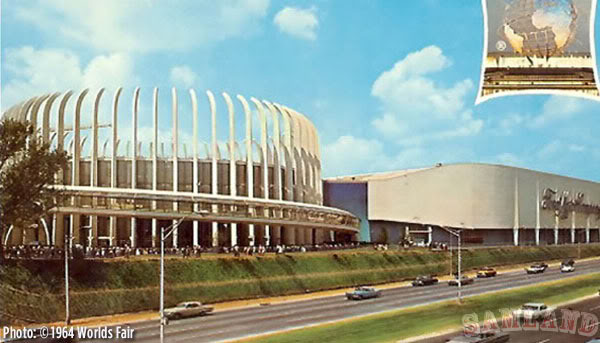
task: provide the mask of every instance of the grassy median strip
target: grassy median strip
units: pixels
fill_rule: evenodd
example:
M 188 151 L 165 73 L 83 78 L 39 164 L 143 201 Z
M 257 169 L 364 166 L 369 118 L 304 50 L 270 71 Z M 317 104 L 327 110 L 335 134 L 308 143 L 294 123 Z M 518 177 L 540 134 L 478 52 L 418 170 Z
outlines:
M 512 290 L 502 291 L 491 294 L 481 295 L 464 299 L 463 304 L 459 305 L 454 301 L 450 301 L 364 317 L 357 319 L 350 319 L 337 323 L 290 331 L 283 333 L 244 340 L 244 342 L 280 343 L 303 342 L 394 342 L 398 340 L 454 328 L 462 327 L 462 315 L 470 313 L 477 313 L 479 318 L 483 318 L 485 310 L 490 310 L 498 317 L 500 308 L 516 308 L 524 303 L 533 301 L 545 303 L 551 305 L 560 303 L 596 293 L 600 285 L 600 273 L 590 274 L 558 281 L 552 281 L 533 286 L 528 286 Z

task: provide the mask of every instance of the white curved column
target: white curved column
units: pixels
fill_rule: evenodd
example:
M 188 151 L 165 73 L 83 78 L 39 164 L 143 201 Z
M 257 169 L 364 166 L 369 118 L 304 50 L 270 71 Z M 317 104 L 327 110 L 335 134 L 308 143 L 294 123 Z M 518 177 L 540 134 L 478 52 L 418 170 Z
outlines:
M 209 102 L 210 109 L 211 113 L 211 149 L 212 153 L 211 168 L 211 182 L 212 194 L 218 194 L 218 163 L 217 159 L 218 149 L 217 142 L 216 119 L 216 106 L 214 96 L 211 91 L 207 90 L 206 92 Z M 212 222 L 212 246 L 214 247 L 218 246 L 219 242 L 218 231 L 218 222 Z M 213 206 L 213 213 L 217 210 L 217 206 Z
M 24 102 L 25 101 L 23 101 L 12 106 L 5 111 L 2 115 L 2 119 L 6 118 L 7 119 L 11 119 L 16 120 L 16 114 L 20 109 L 20 108 Z
M 64 136 L 65 138 L 64 129 L 64 124 L 65 110 L 69 99 L 73 93 L 72 91 L 68 91 L 68 92 L 64 94 L 59 106 L 59 109 L 57 119 L 57 150 L 65 150 L 64 145 Z M 59 182 L 56 183 L 60 184 L 64 184 L 64 180 L 63 171 L 59 169 L 58 176 Z
M 139 105 L 139 95 L 140 89 L 138 86 L 134 91 L 133 95 L 132 110 L 132 138 L 133 142 L 132 146 L 131 163 L 131 188 L 133 189 L 137 188 L 137 136 L 138 128 L 137 128 Z M 137 240 L 136 233 L 137 219 L 134 217 L 130 217 L 130 246 L 133 248 L 137 247 Z M 129 140 L 128 143 L 129 146 Z
M 44 101 L 50 97 L 50 94 L 47 94 L 40 97 L 34 102 L 30 112 L 30 115 L 29 120 L 34 129 L 34 132 L 37 131 L 38 126 L 37 121 L 39 109 Z
M 27 115 L 32 107 L 34 102 L 35 102 L 40 98 L 38 97 L 33 97 L 25 102 L 20 108 L 16 119 L 21 122 L 25 122 L 27 119 Z
M 282 151 L 286 160 L 285 177 L 285 183 L 283 196 L 284 200 L 290 201 L 294 201 L 294 194 L 293 175 L 295 167 L 295 163 L 292 154 L 294 146 L 294 129 L 291 116 L 282 105 L 275 104 L 282 115 L 284 130 L 284 135 Z M 290 245 L 296 244 L 296 229 L 292 227 L 283 227 L 283 237 L 284 235 L 283 244 Z
M 237 95 L 238 100 L 242 103 L 245 115 L 245 119 L 246 125 L 245 124 L 246 134 L 245 142 L 246 144 L 246 166 L 247 170 L 246 174 L 247 178 L 246 182 L 247 190 L 247 195 L 250 199 L 254 197 L 254 182 L 253 170 L 254 172 L 253 163 L 254 165 L 252 144 L 253 140 L 252 129 L 252 114 L 248 103 L 244 97 L 240 95 Z M 254 242 L 254 224 L 248 224 L 248 242 Z
M 300 202 L 306 202 L 305 196 L 306 190 L 306 183 L 305 164 L 302 155 L 302 148 L 306 145 L 305 138 L 305 132 L 303 132 L 303 127 L 300 116 L 294 111 L 288 108 L 285 109 L 289 111 L 291 116 L 296 138 L 295 145 L 293 151 L 293 157 L 295 161 L 296 169 L 296 188 L 294 200 Z M 296 244 L 301 244 L 299 245 L 307 244 L 308 230 L 304 228 L 296 228 Z
M 192 117 L 193 145 L 192 149 L 193 157 L 193 166 L 192 170 L 193 174 L 192 181 L 192 189 L 193 193 L 198 193 L 199 190 L 198 187 L 199 180 L 198 175 L 198 108 L 197 97 L 196 93 L 194 89 L 190 89 L 189 92 L 192 105 Z M 199 245 L 199 222 L 194 220 L 192 226 L 193 234 L 193 246 L 195 247 Z M 198 211 L 199 209 L 197 204 L 194 204 L 194 211 Z
M 281 134 L 280 129 L 279 114 L 278 110 L 274 105 L 267 101 L 263 101 L 268 108 L 272 116 L 273 124 L 273 131 L 274 161 L 274 185 L 272 198 L 278 200 L 282 200 L 281 177 Z
M 47 246 L 53 244 L 51 240 L 51 236 L 49 230 L 46 220 L 43 218 L 41 218 L 40 221 L 42 224 L 44 230 L 40 232 L 42 232 L 44 237 L 38 240 L 43 241 L 45 241 Z
M 90 168 L 90 183 L 91 187 L 97 187 L 98 183 L 98 126 L 99 104 L 105 89 L 101 88 L 96 95 L 92 115 L 91 157 Z M 97 245 L 97 241 L 98 235 L 98 217 L 94 215 L 90 217 L 91 219 L 91 229 L 88 233 L 88 243 L 90 246 Z M 97 199 L 93 198 L 93 207 L 97 207 Z
M 42 121 L 42 129 L 41 133 L 42 137 L 42 142 L 45 144 L 50 144 L 50 122 L 51 108 L 54 102 L 60 95 L 58 92 L 51 95 L 46 102 L 44 107 Z M 56 233 L 57 229 L 56 222 L 57 215 L 53 213 L 52 218 L 52 231 L 53 235 L 51 238 L 51 244 L 56 246 Z M 63 230 L 61 235 L 64 235 L 64 228 Z
M 43 143 L 50 143 L 50 117 L 51 113 L 50 113 L 52 105 L 56 99 L 60 96 L 60 93 L 53 93 L 46 102 L 44 108 L 42 120 L 42 139 Z
M 315 159 L 316 161 L 315 138 L 315 134 L 314 125 L 310 122 L 306 116 L 300 113 L 296 112 L 300 117 L 304 123 L 306 142 L 306 171 L 307 175 L 306 177 L 308 188 L 308 202 L 318 204 L 319 202 L 319 186 L 320 180 L 317 179 L 316 175 L 317 173 Z
M 296 140 L 293 151 L 292 150 L 296 168 L 296 184 L 295 201 L 305 202 L 304 197 L 305 180 L 304 176 L 304 166 L 301 158 L 300 151 L 303 145 L 302 134 L 301 127 L 299 122 L 299 118 L 291 112 L 292 122 L 294 129 Z
M 172 96 L 172 147 L 173 170 L 173 191 L 176 192 L 178 191 L 178 178 L 179 174 L 178 172 L 179 168 L 178 161 L 178 106 L 176 89 L 173 87 L 171 92 Z M 172 238 L 172 246 L 177 248 L 178 244 L 178 227 L 173 231 Z M 177 212 L 178 211 L 178 207 L 177 203 L 173 203 L 173 210 Z M 173 220 L 174 225 L 178 220 Z
M 237 194 L 237 181 L 236 166 L 235 139 L 235 128 L 234 107 L 232 101 L 230 97 L 227 93 L 223 92 L 222 95 L 224 98 L 228 108 L 229 118 L 229 134 L 230 168 L 230 177 L 229 181 L 230 195 L 235 197 Z M 233 246 L 237 245 L 237 223 L 230 223 L 230 244 L 233 248 Z
M 316 198 L 316 204 L 322 205 L 322 186 L 320 162 L 320 149 L 319 144 L 318 133 L 314 124 L 305 117 L 309 128 L 310 138 L 310 153 L 313 157 L 313 170 L 314 190 Z
M 91 155 L 90 178 L 90 185 L 95 188 L 98 184 L 98 127 L 99 105 L 101 99 L 105 90 L 103 87 L 98 92 L 95 99 L 93 111 L 92 116 L 92 142 Z
M 313 176 L 314 172 L 313 169 L 311 156 L 312 142 L 312 135 L 310 131 L 310 123 L 306 117 L 302 114 L 298 112 L 294 111 L 298 118 L 303 131 L 303 146 L 300 152 L 303 161 L 304 167 L 304 174 L 305 196 L 305 202 L 310 203 L 314 203 L 314 197 L 315 199 L 314 190 L 314 180 Z
M 112 132 L 111 167 L 111 188 L 117 188 L 118 184 L 117 173 L 117 152 L 119 139 L 118 138 L 118 105 L 120 96 L 122 91 L 122 87 L 119 87 L 116 91 L 113 97 L 111 121 Z M 112 246 L 116 243 L 117 231 L 117 217 L 111 216 L 109 220 L 109 245 Z
M 273 122 L 273 129 L 274 163 L 274 181 L 272 198 L 278 200 L 282 200 L 282 188 L 281 165 L 281 137 L 279 117 L 280 113 L 276 106 L 269 102 L 263 100 L 263 102 L 269 109 L 271 113 Z M 275 245 L 281 244 L 281 226 L 275 226 L 271 228 L 272 232 L 272 244 Z M 280 213 L 276 214 L 280 216 Z
M 293 111 L 298 119 L 298 123 L 301 129 L 302 133 L 302 147 L 299 151 L 303 164 L 303 184 L 304 202 L 308 203 L 312 203 L 314 198 L 313 193 L 312 170 L 312 165 L 311 161 L 309 157 L 311 145 L 310 123 L 306 117 L 297 111 Z
M 159 144 L 158 137 L 158 124 L 159 126 L 158 117 L 158 89 L 156 86 L 153 91 L 153 109 L 152 114 L 153 120 L 153 142 L 151 151 L 152 165 L 152 189 L 156 191 L 158 188 L 158 148 Z M 158 221 L 156 218 L 152 218 L 151 225 L 152 243 L 152 247 L 156 247 L 159 243 L 158 240 Z M 157 202 L 152 200 L 152 208 L 157 210 Z
M 90 89 L 84 89 L 79 95 L 77 99 L 73 121 L 73 149 L 71 173 L 71 186 L 80 186 L 80 166 L 81 154 L 80 135 L 81 109 L 83 101 Z M 70 234 L 74 239 L 70 242 L 81 243 L 80 232 L 80 226 L 81 228 L 80 219 L 81 219 L 80 215 L 70 215 L 70 225 L 69 230 Z M 72 206 L 78 206 L 77 200 L 74 196 L 71 200 Z
M 260 101 L 252 97 L 251 100 L 255 105 L 259 115 L 259 119 L 261 124 L 261 144 L 260 144 L 262 156 L 262 173 L 263 195 L 263 199 L 269 199 L 268 159 L 267 134 L 267 120 L 264 111 L 264 109 Z M 264 238 L 260 240 L 263 241 L 265 245 L 270 245 L 270 229 L 268 225 L 264 225 Z
M 312 185 L 310 184 L 311 172 L 311 165 L 308 154 L 304 148 L 302 148 L 300 153 L 303 164 L 303 173 L 305 178 L 304 189 L 304 202 L 309 203 L 313 203 Z M 304 234 L 304 238 L 305 244 L 313 244 L 312 233 L 313 228 L 303 228 Z

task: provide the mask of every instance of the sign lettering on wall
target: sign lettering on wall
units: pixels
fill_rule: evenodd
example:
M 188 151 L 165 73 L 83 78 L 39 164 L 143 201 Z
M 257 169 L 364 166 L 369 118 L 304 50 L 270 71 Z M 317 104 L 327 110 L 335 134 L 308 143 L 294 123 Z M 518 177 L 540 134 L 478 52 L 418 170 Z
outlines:
M 600 204 L 586 203 L 584 199 L 585 194 L 581 192 L 576 192 L 572 194 L 568 191 L 563 191 L 559 193 L 556 189 L 546 188 L 542 194 L 541 207 L 544 209 L 553 210 L 556 216 L 562 219 L 567 219 L 572 211 L 573 212 L 588 214 L 596 214 L 600 220 Z

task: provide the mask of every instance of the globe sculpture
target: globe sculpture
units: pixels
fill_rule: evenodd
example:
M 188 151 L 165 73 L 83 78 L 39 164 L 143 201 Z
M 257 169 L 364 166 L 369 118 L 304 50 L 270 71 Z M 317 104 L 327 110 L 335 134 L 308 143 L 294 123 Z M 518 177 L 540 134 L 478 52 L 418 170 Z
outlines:
M 509 43 L 515 52 L 525 56 L 534 56 L 547 57 L 562 54 L 573 40 L 576 31 L 577 11 L 575 6 L 571 0 L 507 0 L 506 2 L 504 22 L 500 29 L 500 33 Z

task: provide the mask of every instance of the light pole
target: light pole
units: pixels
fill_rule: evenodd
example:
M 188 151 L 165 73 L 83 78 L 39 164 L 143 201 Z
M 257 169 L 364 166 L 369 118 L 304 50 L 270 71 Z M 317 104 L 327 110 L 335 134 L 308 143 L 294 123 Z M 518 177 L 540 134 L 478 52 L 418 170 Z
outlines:
M 441 228 L 457 238 L 458 244 L 457 251 L 458 249 L 458 260 L 457 264 L 458 272 L 458 291 L 457 296 L 459 304 L 460 303 L 462 303 L 462 289 L 461 266 L 462 262 L 461 253 L 461 240 L 460 233 L 461 235 L 461 230 L 454 230 L 441 226 Z M 452 274 L 452 270 L 451 268 L 451 272 Z
M 71 321 L 70 317 L 69 294 L 69 251 L 71 240 L 74 238 L 67 232 L 65 235 L 64 249 L 65 267 L 65 324 L 70 326 Z
M 180 219 L 172 224 L 168 228 L 161 227 L 161 244 L 160 267 L 160 342 L 163 343 L 164 341 L 164 327 L 166 323 L 164 312 L 164 247 L 165 241 L 179 226 L 183 221 L 186 217 L 185 216 Z
M 65 234 L 64 250 L 65 266 L 65 324 L 70 326 L 71 320 L 70 316 L 69 293 L 69 257 L 70 251 L 72 247 L 72 241 L 75 237 L 71 233 L 67 231 Z M 84 225 L 83 229 L 89 229 L 92 227 L 85 227 Z

